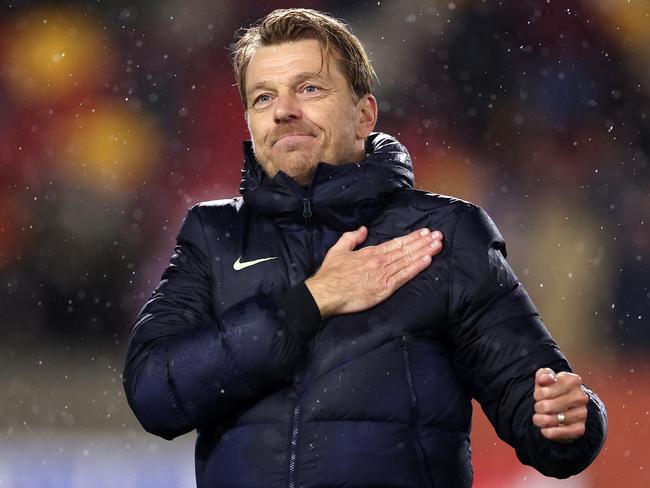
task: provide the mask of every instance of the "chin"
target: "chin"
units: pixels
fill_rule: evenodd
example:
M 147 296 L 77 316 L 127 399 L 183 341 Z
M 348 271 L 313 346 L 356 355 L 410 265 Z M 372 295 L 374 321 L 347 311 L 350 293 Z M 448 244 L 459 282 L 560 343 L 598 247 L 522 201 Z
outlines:
M 291 167 L 281 169 L 301 186 L 305 186 L 310 183 L 315 170 L 316 163 L 309 166 Z

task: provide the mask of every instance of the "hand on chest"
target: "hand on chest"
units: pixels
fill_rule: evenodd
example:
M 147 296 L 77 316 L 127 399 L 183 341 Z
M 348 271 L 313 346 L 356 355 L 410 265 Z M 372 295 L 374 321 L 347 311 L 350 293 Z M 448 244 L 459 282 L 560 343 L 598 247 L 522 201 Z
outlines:
M 245 298 L 259 294 L 280 295 L 290 287 L 305 280 L 315 273 L 321 264 L 327 252 L 340 238 L 341 232 L 322 226 L 297 226 L 281 227 L 270 220 L 248 227 L 246 234 L 233 232 L 221 248 L 213 269 L 215 276 L 221 277 L 215 284 L 214 290 L 218 313 Z M 340 315 L 328 319 L 328 325 L 319 335 L 341 336 L 347 339 L 358 337 L 360 341 L 381 342 L 388 338 L 427 330 L 445 323 L 447 310 L 448 270 L 444 263 L 447 258 L 444 252 L 434 258 L 430 266 L 399 289 L 387 300 L 372 308 L 360 313 Z M 371 227 L 367 240 L 358 248 L 376 245 L 395 237 L 382 232 L 377 232 Z

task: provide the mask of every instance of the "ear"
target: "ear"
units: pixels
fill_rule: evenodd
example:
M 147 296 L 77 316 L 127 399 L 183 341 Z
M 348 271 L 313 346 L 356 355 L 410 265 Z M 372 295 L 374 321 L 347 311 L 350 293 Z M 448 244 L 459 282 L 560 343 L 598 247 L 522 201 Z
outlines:
M 365 94 L 357 103 L 357 117 L 356 135 L 357 139 L 366 139 L 374 129 L 377 121 L 378 113 L 377 102 L 375 98 L 372 94 Z

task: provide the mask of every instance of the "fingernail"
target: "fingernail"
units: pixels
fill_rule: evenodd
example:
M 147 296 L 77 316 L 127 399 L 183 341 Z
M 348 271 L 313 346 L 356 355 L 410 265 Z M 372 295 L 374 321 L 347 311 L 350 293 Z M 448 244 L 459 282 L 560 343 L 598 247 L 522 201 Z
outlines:
M 439 240 L 435 240 L 431 243 L 431 247 L 435 249 L 437 249 L 441 245 Z
M 425 256 L 422 256 L 422 260 L 425 262 L 429 262 L 431 260 L 431 256 L 427 255 L 423 255 Z
M 437 240 L 442 238 L 442 233 L 438 231 L 434 231 L 432 234 L 432 238 Z
M 425 228 L 421 230 L 420 233 L 421 236 L 427 235 L 430 231 L 429 229 Z

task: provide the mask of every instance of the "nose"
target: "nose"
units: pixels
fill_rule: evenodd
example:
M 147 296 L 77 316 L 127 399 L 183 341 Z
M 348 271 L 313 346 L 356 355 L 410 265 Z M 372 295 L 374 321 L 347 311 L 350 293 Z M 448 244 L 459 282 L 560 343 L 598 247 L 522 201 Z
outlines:
M 302 118 L 302 113 L 299 102 L 295 94 L 296 93 L 285 93 L 283 94 L 278 94 L 277 97 L 274 109 L 274 119 L 276 123 L 280 123 Z

